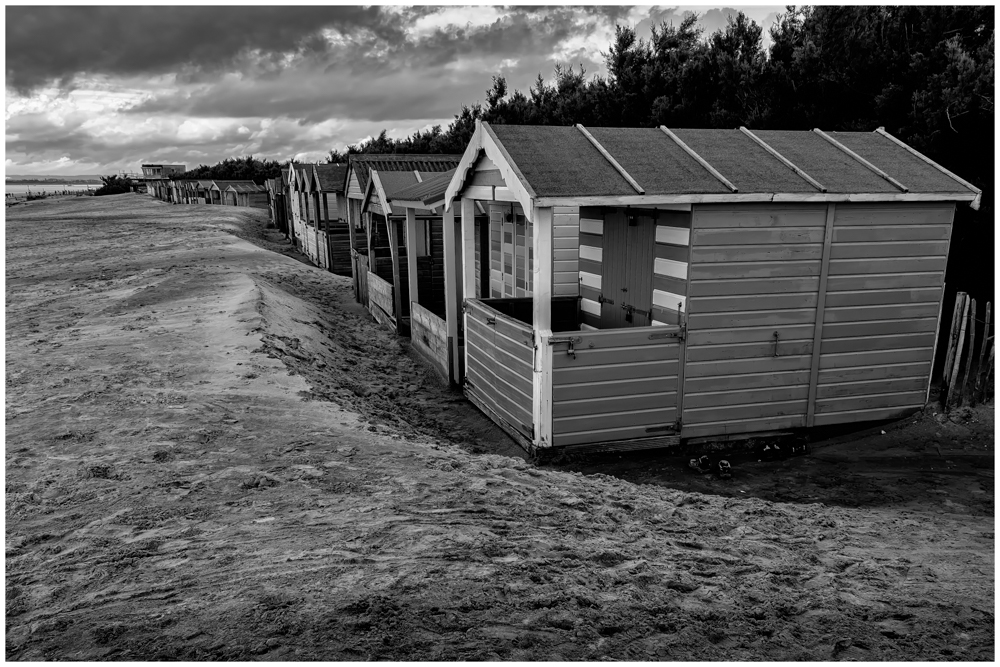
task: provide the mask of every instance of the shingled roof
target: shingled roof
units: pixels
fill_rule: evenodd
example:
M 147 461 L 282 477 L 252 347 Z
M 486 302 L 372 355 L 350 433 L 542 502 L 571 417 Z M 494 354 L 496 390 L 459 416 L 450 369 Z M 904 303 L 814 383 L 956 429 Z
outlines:
M 400 190 L 390 197 L 394 203 L 405 204 L 414 204 L 418 203 L 428 206 L 443 200 L 448 186 L 456 170 L 453 169 Z
M 354 154 L 349 156 L 349 164 L 354 170 L 357 175 L 359 186 L 362 192 L 366 192 L 370 178 L 369 174 L 373 168 L 381 173 L 401 171 L 442 172 L 453 169 L 459 165 L 462 155 L 416 154 Z
M 231 186 L 236 185 L 246 184 L 255 185 L 252 180 L 215 180 L 211 182 L 220 188 L 220 190 L 224 190 Z
M 343 193 L 345 190 L 345 179 L 348 169 L 347 164 L 315 164 L 315 173 L 319 183 L 319 187 L 323 192 L 338 193 Z
M 496 125 L 480 122 L 448 191 L 456 196 L 483 150 L 498 165 L 509 187 L 525 204 L 558 205 L 585 199 L 591 204 L 625 204 L 727 201 L 969 201 L 977 208 L 981 190 L 931 161 L 880 128 L 874 132 L 841 132 L 728 129 L 610 128 Z

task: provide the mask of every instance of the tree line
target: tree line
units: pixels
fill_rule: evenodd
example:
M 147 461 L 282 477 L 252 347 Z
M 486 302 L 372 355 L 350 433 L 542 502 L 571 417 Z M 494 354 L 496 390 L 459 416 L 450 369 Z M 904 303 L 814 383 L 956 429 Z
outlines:
M 350 153 L 462 153 L 474 132 L 476 118 L 495 124 L 583 125 L 627 127 L 730 128 L 851 131 L 871 131 L 879 126 L 947 168 L 984 190 L 980 212 L 960 206 L 953 234 L 948 283 L 992 297 L 994 181 L 994 11 L 993 6 L 788 6 L 769 30 L 772 44 L 764 51 L 762 28 L 740 11 L 725 28 L 706 36 L 691 14 L 678 25 L 663 23 L 653 28 L 649 39 L 640 38 L 632 28 L 617 26 L 615 38 L 603 55 L 608 75 L 587 77 L 585 70 L 557 66 L 550 84 L 540 74 L 528 91 L 510 90 L 504 76 L 494 76 L 484 101 L 462 106 L 446 129 L 438 125 L 402 139 L 389 138 L 386 131 L 344 151 L 331 150 L 327 162 L 343 162 Z

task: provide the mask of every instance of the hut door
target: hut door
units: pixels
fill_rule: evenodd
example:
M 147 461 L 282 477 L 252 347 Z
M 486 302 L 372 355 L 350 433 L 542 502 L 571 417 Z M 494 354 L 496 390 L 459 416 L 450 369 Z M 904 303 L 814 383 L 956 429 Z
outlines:
M 628 288 L 627 279 L 627 257 L 628 235 L 627 220 L 623 210 L 614 210 L 606 213 L 604 217 L 602 248 L 601 305 L 601 329 L 623 328 L 628 326 L 625 321 L 626 311 L 621 307 L 626 301 Z
M 630 217 L 626 210 L 616 210 L 605 215 L 603 233 L 601 298 L 602 302 L 601 329 L 641 327 L 651 325 L 653 255 L 655 246 L 655 219 L 649 214 L 632 213 Z

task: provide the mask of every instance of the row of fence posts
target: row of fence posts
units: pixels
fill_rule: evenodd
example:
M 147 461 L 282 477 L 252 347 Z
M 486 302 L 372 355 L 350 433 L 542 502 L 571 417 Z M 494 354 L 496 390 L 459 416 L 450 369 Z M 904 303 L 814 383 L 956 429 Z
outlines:
M 983 320 L 978 319 L 976 299 L 970 299 L 967 293 L 959 292 L 956 296 L 943 374 L 944 383 L 941 401 L 945 410 L 965 404 L 973 406 L 993 394 L 989 389 L 994 362 L 994 337 L 990 332 L 991 303 L 987 302 Z M 978 337 L 980 345 L 977 352 L 977 325 L 982 322 L 982 335 Z

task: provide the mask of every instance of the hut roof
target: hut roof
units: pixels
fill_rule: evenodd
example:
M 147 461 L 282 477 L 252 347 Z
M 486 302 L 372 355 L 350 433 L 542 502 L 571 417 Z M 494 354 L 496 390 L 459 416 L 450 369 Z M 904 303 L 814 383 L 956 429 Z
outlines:
M 249 180 L 215 180 L 211 182 L 221 189 L 219 190 L 224 190 L 228 188 L 232 185 L 243 184 L 249 184 L 254 185 L 253 181 Z
M 443 172 L 456 168 L 461 159 L 462 155 L 414 154 L 354 154 L 349 156 L 349 165 L 357 175 L 359 186 L 362 192 L 366 192 L 370 178 L 369 174 L 372 169 L 377 169 L 379 173 L 400 171 Z M 345 184 L 347 177 L 345 173 Z
M 423 182 L 414 184 L 397 191 L 391 198 L 393 202 L 402 205 L 412 205 L 417 208 L 425 207 L 443 201 L 448 186 L 456 170 L 452 169 L 424 180 Z M 418 203 L 423 206 L 414 206 Z
M 374 195 L 378 197 L 384 209 L 388 207 L 393 215 L 403 215 L 406 211 L 398 205 L 394 205 L 398 198 L 398 193 L 413 187 L 419 186 L 435 177 L 448 176 L 454 173 L 454 168 L 446 172 L 422 171 L 381 171 L 374 169 L 369 172 L 378 176 L 371 176 L 368 187 L 366 190 L 365 203 Z M 446 188 L 450 178 L 444 181 Z
M 242 182 L 233 182 L 225 189 L 240 193 L 253 192 L 263 192 L 264 188 L 250 181 Z
M 628 204 L 712 201 L 969 201 L 977 208 L 981 190 L 926 158 L 880 128 L 874 132 L 840 132 L 728 129 L 605 128 L 496 125 L 480 122 L 448 191 L 455 196 L 483 151 L 503 172 L 510 187 L 518 192 L 523 204 L 556 205 L 572 199 L 594 204 Z
M 315 167 L 315 172 L 319 185 L 319 189 L 325 192 L 338 193 L 343 193 L 345 190 L 345 179 L 348 169 L 348 164 L 317 164 Z

